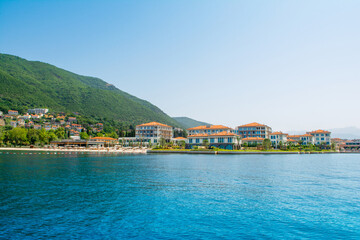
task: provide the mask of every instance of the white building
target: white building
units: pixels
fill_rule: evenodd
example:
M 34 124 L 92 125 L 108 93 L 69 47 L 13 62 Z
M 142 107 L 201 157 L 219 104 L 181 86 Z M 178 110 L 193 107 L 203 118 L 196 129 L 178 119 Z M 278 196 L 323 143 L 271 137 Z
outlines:
M 173 137 L 173 128 L 170 126 L 161 123 L 155 122 L 151 122 L 149 123 L 141 124 L 136 126 L 135 137 L 134 141 L 135 140 L 137 139 L 141 142 L 150 142 L 151 144 L 155 144 L 160 143 L 160 140 L 163 139 L 167 142 L 170 142 Z
M 236 133 L 243 138 L 250 138 L 254 137 L 265 138 L 270 138 L 270 134 L 272 131 L 271 127 L 267 126 L 268 125 L 261 124 L 254 122 L 255 123 L 251 123 L 243 125 L 236 127 Z
M 280 145 L 280 141 L 283 145 L 285 145 L 287 141 L 287 137 L 288 135 L 289 134 L 283 133 L 280 131 L 276 132 L 275 132 L 268 134 L 270 135 L 270 139 L 273 146 L 277 147 Z
M 323 143 L 327 145 L 331 145 L 331 132 L 323 130 L 315 130 L 317 131 L 308 132 L 307 134 L 314 136 L 314 143 L 315 145 L 319 145 Z
M 45 108 L 36 108 L 34 109 L 28 109 L 28 113 L 33 114 L 46 114 L 49 110 Z

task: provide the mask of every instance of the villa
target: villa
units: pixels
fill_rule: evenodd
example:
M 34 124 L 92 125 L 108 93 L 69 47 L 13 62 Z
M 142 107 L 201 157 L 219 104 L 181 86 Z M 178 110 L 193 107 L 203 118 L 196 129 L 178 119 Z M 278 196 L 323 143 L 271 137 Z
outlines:
M 285 145 L 287 141 L 287 138 L 288 134 L 286 133 L 284 133 L 280 131 L 276 132 L 270 133 L 270 139 L 273 146 L 277 147 L 281 144 Z
M 18 111 L 14 110 L 8 110 L 8 115 L 14 116 L 18 115 Z
M 313 136 L 314 138 L 314 144 L 317 145 L 323 144 L 323 143 L 327 145 L 331 145 L 331 132 L 323 130 L 318 130 L 310 132 L 306 133 L 309 134 Z
M 270 134 L 272 131 L 271 127 L 267 126 L 268 125 L 261 124 L 254 122 L 255 123 L 251 123 L 243 125 L 236 127 L 236 133 L 243 138 L 250 138 L 254 137 L 263 138 L 270 138 Z

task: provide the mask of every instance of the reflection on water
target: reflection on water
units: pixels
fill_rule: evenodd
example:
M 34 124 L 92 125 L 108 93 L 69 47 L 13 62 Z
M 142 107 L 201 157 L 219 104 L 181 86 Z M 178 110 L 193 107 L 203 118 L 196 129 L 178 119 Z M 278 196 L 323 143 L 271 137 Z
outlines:
M 349 238 L 359 239 L 360 235 L 360 174 L 360 155 L 237 155 L 233 156 L 211 155 L 138 155 L 134 156 L 48 155 L 0 155 L 0 238 L 65 238 L 102 239 L 135 238 L 144 239 L 165 238 L 174 239 L 225 238 L 229 239 L 240 238 Z

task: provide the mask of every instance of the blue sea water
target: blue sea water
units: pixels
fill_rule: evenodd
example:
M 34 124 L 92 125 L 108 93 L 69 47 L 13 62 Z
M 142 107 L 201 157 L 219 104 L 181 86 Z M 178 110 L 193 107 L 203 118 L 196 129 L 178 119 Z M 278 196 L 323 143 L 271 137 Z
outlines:
M 360 239 L 360 154 L 279 155 L 119 155 L 115 156 L 71 155 L 20 155 L 2 153 L 0 159 L 0 239 L 161 239 Z

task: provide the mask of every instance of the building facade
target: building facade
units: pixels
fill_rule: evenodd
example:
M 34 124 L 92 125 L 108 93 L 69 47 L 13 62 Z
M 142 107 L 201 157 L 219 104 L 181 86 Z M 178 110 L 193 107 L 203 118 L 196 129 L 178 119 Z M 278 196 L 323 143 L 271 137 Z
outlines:
M 268 125 L 261 124 L 254 122 L 255 123 L 251 123 L 243 125 L 236 127 L 236 133 L 243 138 L 250 138 L 254 137 L 265 138 L 270 138 L 270 134 L 272 131 L 271 127 L 267 126 Z
M 161 123 L 155 122 L 151 122 L 149 123 L 141 124 L 136 126 L 135 137 L 135 139 L 137 139 L 141 142 L 149 142 L 153 144 L 155 144 L 160 143 L 160 139 L 163 138 L 166 142 L 170 142 L 173 137 L 173 128 L 170 126 Z
M 194 148 L 194 146 L 205 146 L 210 148 L 212 147 L 231 150 L 235 149 L 241 145 L 241 141 L 240 137 L 236 134 L 231 132 L 223 131 L 224 132 L 219 132 L 211 134 L 202 133 L 190 135 L 188 135 L 188 143 L 185 148 Z
M 245 143 L 249 145 L 248 146 L 252 145 L 256 146 L 257 145 L 261 145 L 265 139 L 266 138 L 256 137 L 245 137 L 247 138 L 242 138 L 242 143 L 245 144 Z
M 315 145 L 319 145 L 324 144 L 330 146 L 331 144 L 331 132 L 323 130 L 317 130 L 315 131 L 309 132 L 306 134 L 312 135 L 314 138 L 314 143 Z
M 273 146 L 277 147 L 282 144 L 285 145 L 287 142 L 287 138 L 288 134 L 284 133 L 283 134 L 280 130 L 279 132 L 275 132 L 268 134 L 270 135 L 270 139 Z

